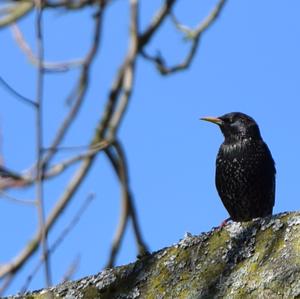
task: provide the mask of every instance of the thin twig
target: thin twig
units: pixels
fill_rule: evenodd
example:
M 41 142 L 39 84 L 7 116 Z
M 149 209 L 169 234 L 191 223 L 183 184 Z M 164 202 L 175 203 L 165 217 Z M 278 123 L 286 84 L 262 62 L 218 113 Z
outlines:
M 8 26 L 17 21 L 29 13 L 33 9 L 35 0 L 29 0 L 22 2 L 18 0 L 12 0 L 12 2 L 15 2 L 10 9 L 8 13 L 4 14 L 4 16 L 0 18 L 0 29 L 3 27 Z M 99 2 L 99 0 L 85 0 L 77 1 L 64 0 L 55 2 L 49 1 L 44 1 L 44 8 L 62 8 L 72 10 L 82 9 L 83 8 L 89 6 L 97 5 Z M 100 0 L 106 5 L 110 4 L 113 0 Z
M 63 283 L 71 280 L 73 276 L 76 272 L 79 266 L 80 262 L 80 255 L 77 255 L 67 269 L 63 276 L 61 280 L 61 283 Z
M 0 288 L 0 295 L 1 297 L 7 288 L 8 288 L 12 281 L 14 277 L 14 275 L 15 274 L 11 273 L 5 277 L 3 282 Z
M 68 167 L 81 160 L 86 159 L 93 156 L 97 153 L 101 151 L 110 146 L 110 145 L 112 141 L 108 141 L 104 140 L 101 145 L 98 146 L 98 148 L 93 148 L 81 154 L 75 156 L 59 163 L 53 166 L 45 173 L 44 178 L 48 179 L 49 178 L 56 176 L 61 173 Z
M 21 3 L 16 3 L 11 9 L 9 14 L 7 14 L 3 17 L 0 18 L 0 30 L 3 26 L 4 27 L 13 23 L 26 15 L 31 11 L 34 6 L 34 3 L 32 2 L 19 2 Z
M 114 266 L 116 256 L 118 252 L 125 232 L 126 224 L 128 223 L 129 217 L 131 217 L 133 224 L 134 231 L 139 254 L 140 257 L 148 253 L 147 247 L 142 237 L 140 229 L 138 224 L 137 215 L 134 207 L 132 194 L 130 190 L 129 183 L 128 167 L 126 161 L 125 154 L 119 142 L 115 141 L 113 145 L 116 153 L 115 155 L 110 148 L 105 151 L 120 181 L 122 189 L 122 193 L 121 212 L 117 229 L 114 236 L 111 248 L 110 253 L 109 259 L 106 265 L 107 268 Z
M 95 197 L 96 196 L 92 193 L 87 196 L 87 197 L 73 217 L 69 223 L 61 232 L 49 249 L 49 254 L 53 254 L 60 245 L 66 238 L 70 233 L 76 226 L 92 201 L 93 201 Z M 32 280 L 40 268 L 44 261 L 40 260 L 39 261 L 30 274 L 26 279 L 25 283 L 21 289 L 21 293 L 22 293 L 26 292 Z
M 104 111 L 98 123 L 95 134 L 92 139 L 91 146 L 100 142 L 105 138 L 111 120 L 118 106 L 118 100 L 122 90 L 124 76 L 128 63 L 132 63 L 130 55 L 132 49 L 130 49 L 122 65 L 118 71 L 111 87 Z M 67 206 L 73 196 L 80 186 L 89 170 L 95 158 L 96 154 L 95 155 L 87 158 L 82 161 L 82 164 L 66 187 L 64 192 L 48 216 L 45 227 L 46 232 L 48 232 Z M 4 277 L 10 273 L 15 272 L 22 267 L 32 254 L 36 251 L 41 238 L 41 231 L 39 230 L 33 237 L 31 243 L 26 246 L 15 258 L 15 259 L 6 264 L 0 266 L 0 277 Z M 152 21 L 149 28 L 145 30 L 145 33 L 139 36 L 138 47 L 146 45 L 151 39 L 167 15 L 172 6 L 176 2 L 167 0 L 160 10 L 157 18 Z M 96 17 L 102 19 L 103 9 Z M 133 59 L 137 60 L 137 54 Z M 127 110 L 122 109 L 123 113 Z
M 70 222 L 61 232 L 59 236 L 56 240 L 52 245 L 51 247 L 51 251 L 55 251 L 58 247 L 63 241 L 70 232 L 76 225 L 80 220 L 82 216 L 87 209 L 88 207 L 95 198 L 95 194 L 94 193 L 90 193 L 86 198 L 74 216 Z
M 58 201 L 52 210 L 49 214 L 47 220 L 45 224 L 45 228 L 46 234 L 50 230 L 63 211 L 66 207 L 70 200 L 78 189 L 89 170 L 96 155 L 95 154 L 83 160 L 82 164 L 69 183 L 67 187 Z M 10 273 L 18 271 L 28 260 L 33 254 L 37 249 L 42 236 L 41 230 L 38 230 L 31 240 L 30 244 L 27 244 L 19 254 L 13 260 L 6 264 L 0 265 L 0 277 L 4 277 Z M 105 6 L 101 5 L 100 4 L 98 12 L 95 16 L 95 21 L 102 28 L 102 24 L 103 14 L 105 10 Z M 94 136 L 91 143 L 91 147 L 95 144 L 97 144 L 103 140 L 99 136 L 99 131 L 97 131 Z M 100 132 L 106 128 L 101 129 L 99 126 Z
M 35 23 L 36 35 L 36 39 L 38 58 L 38 65 L 36 99 L 37 106 L 36 113 L 36 143 L 37 169 L 36 192 L 36 197 L 40 230 L 41 232 L 42 258 L 44 262 L 45 278 L 46 285 L 49 287 L 52 283 L 50 266 L 50 262 L 48 253 L 47 236 L 45 226 L 44 196 L 43 191 L 43 168 L 42 159 L 43 137 L 43 121 L 42 117 L 43 109 L 43 98 L 44 72 L 43 67 L 44 51 L 42 27 L 43 0 L 36 0 L 36 18 Z
M 125 229 L 129 219 L 129 200 L 130 200 L 128 191 L 127 186 L 124 181 L 124 176 L 117 161 L 117 159 L 112 151 L 109 149 L 105 151 L 107 156 L 119 178 L 121 183 L 122 191 L 121 209 L 120 213 L 119 222 L 115 233 L 112 242 L 109 258 L 106 264 L 105 268 L 110 268 L 114 266 L 117 253 L 118 253 L 125 231 Z
M 129 99 L 132 93 L 134 77 L 134 71 L 137 53 L 139 44 L 138 33 L 138 0 L 130 0 L 131 6 L 131 14 L 130 21 L 131 19 L 130 30 L 129 52 L 127 60 L 127 65 L 125 66 L 123 78 L 122 83 L 122 93 L 115 112 L 112 116 L 109 125 L 109 138 L 113 138 L 116 134 L 116 130 L 120 125 L 121 120 L 124 115 L 126 109 L 128 104 Z
M 89 74 L 90 68 L 100 46 L 100 38 L 102 30 L 102 13 L 106 5 L 99 4 L 99 9 L 94 17 L 94 32 L 91 46 L 89 51 L 82 65 L 82 69 L 80 77 L 77 84 L 77 96 L 73 105 L 67 116 L 65 118 L 57 132 L 57 133 L 50 147 L 54 150 L 48 151 L 43 160 L 43 164 L 45 165 L 48 163 L 55 153 L 55 148 L 61 143 L 74 120 L 77 115 L 85 97 L 89 84 Z
M 165 0 L 165 2 L 161 8 L 153 18 L 151 22 L 144 32 L 140 35 L 139 40 L 139 50 L 143 50 L 142 49 L 149 41 L 165 19 L 171 10 L 173 6 L 176 2 L 175 0 Z
M 208 16 L 197 26 L 195 30 L 192 30 L 191 35 L 199 35 L 201 34 L 209 28 L 218 17 L 219 16 L 222 9 L 223 8 L 226 1 L 227 0 L 220 0 L 216 5 Z
M 36 108 L 36 103 L 32 100 L 22 95 L 18 92 L 12 87 L 0 76 L 0 83 L 11 93 L 15 96 L 15 98 L 22 102 L 31 106 L 35 108 Z
M 101 151 L 106 148 L 109 147 L 112 141 L 104 140 L 98 144 L 96 144 L 86 151 L 82 153 L 75 155 L 75 156 L 62 161 L 50 167 L 49 167 L 47 171 L 44 170 L 43 176 L 43 180 L 49 179 L 57 176 L 67 169 L 69 167 L 77 162 L 93 156 Z M 26 187 L 31 185 L 35 183 L 37 178 L 36 174 L 28 175 L 30 174 L 23 175 L 19 175 L 12 173 L 15 177 L 11 176 L 6 177 L 2 177 L 1 170 L 1 165 L 0 167 L 0 190 L 3 190 L 14 187 Z M 28 173 L 31 172 L 37 168 L 37 165 L 36 165 L 26 172 Z
M 11 27 L 12 32 L 14 39 L 15 37 L 16 42 L 19 47 L 24 53 L 32 64 L 36 66 L 39 64 L 38 59 L 33 52 L 29 45 L 26 41 L 19 27 L 16 23 L 13 23 Z M 75 60 L 59 62 L 49 62 L 43 61 L 42 64 L 44 72 L 64 72 L 74 68 L 79 67 L 83 64 L 84 59 L 75 59 Z
M 86 0 L 74 1 L 66 0 L 63 0 L 59 1 L 54 1 L 56 2 L 50 1 L 46 1 L 45 5 L 49 8 L 59 8 L 59 7 L 72 10 L 76 10 L 88 6 L 94 5 L 99 3 L 99 0 Z M 102 1 L 103 2 L 105 2 L 105 5 L 110 4 L 108 3 L 112 1 L 110 0 Z
M 121 90 L 121 86 L 123 91 L 120 95 L 120 99 L 117 106 L 115 106 L 115 111 L 112 115 L 108 123 L 108 130 L 109 138 L 114 138 L 117 129 L 123 116 L 128 103 L 129 98 L 130 98 L 133 86 L 133 77 L 134 69 L 138 48 L 138 0 L 130 0 L 131 13 L 130 38 L 129 51 L 123 67 L 118 74 L 122 73 L 122 80 L 120 80 L 121 85 L 118 89 Z M 115 156 L 111 149 L 106 149 L 106 154 L 117 174 L 120 180 L 122 191 L 121 212 L 118 226 L 113 239 L 109 259 L 106 265 L 109 268 L 114 265 L 116 256 L 120 246 L 128 221 L 130 202 L 129 192 L 128 192 L 126 175 L 122 168 L 122 161 Z
M 114 265 L 115 259 L 121 243 L 129 217 L 131 215 L 134 223 L 134 230 L 137 241 L 139 252 L 140 255 L 147 251 L 146 246 L 142 239 L 138 225 L 131 193 L 129 190 L 128 179 L 128 172 L 124 154 L 121 147 L 116 140 L 113 144 L 116 152 L 117 158 L 109 148 L 105 151 L 120 180 L 122 191 L 121 212 L 117 229 L 114 236 L 110 252 L 110 256 L 108 261 L 106 267 L 111 267 Z M 116 129 L 119 125 L 128 103 L 129 98 L 130 98 L 133 86 L 135 59 L 138 49 L 138 0 L 131 0 L 131 14 L 130 43 L 130 47 L 128 59 L 128 63 L 125 68 L 123 83 L 123 92 L 116 111 L 111 119 L 109 127 L 109 136 L 116 136 Z
M 201 22 L 199 24 L 194 30 L 190 29 L 185 25 L 179 23 L 173 14 L 171 14 L 172 19 L 177 29 L 184 33 L 186 37 L 186 39 L 191 41 L 191 46 L 185 58 L 179 63 L 173 66 L 169 67 L 166 66 L 165 59 L 159 54 L 155 56 L 152 56 L 148 54 L 143 50 L 140 51 L 141 55 L 146 59 L 154 63 L 159 71 L 163 75 L 169 75 L 174 73 L 180 71 L 187 69 L 190 65 L 195 55 L 199 45 L 202 34 L 212 25 L 219 15 L 226 1 L 227 0 L 220 0 L 208 16 Z
M 95 149 L 95 150 L 98 149 L 104 145 L 104 143 L 109 143 L 104 140 L 98 144 L 96 144 L 92 147 L 89 145 L 84 145 L 64 146 L 60 146 L 55 148 L 49 147 L 44 148 L 43 151 L 56 150 L 56 152 L 69 151 L 87 150 L 90 149 L 90 150 Z
M 133 227 L 136 239 L 136 241 L 138 248 L 139 255 L 143 255 L 147 253 L 148 251 L 147 247 L 144 241 L 143 240 L 139 225 L 138 223 L 137 214 L 135 210 L 135 207 L 133 203 L 133 198 L 131 190 L 130 192 L 129 181 L 129 174 L 128 167 L 124 150 L 121 144 L 117 139 L 114 143 L 114 146 L 119 157 L 120 161 L 120 166 L 122 170 L 124 178 L 124 183 L 126 184 L 127 194 L 129 205 L 129 214 L 131 218 L 133 223 Z
M 7 194 L 1 190 L 0 191 L 0 197 L 1 197 L 13 203 L 21 204 L 23 205 L 32 206 L 36 205 L 36 201 L 34 200 L 30 200 L 18 199 L 8 194 Z
M 148 253 L 148 249 L 147 246 L 143 240 L 134 205 L 132 193 L 129 186 L 129 179 L 128 168 L 124 151 L 120 143 L 116 140 L 113 144 L 115 151 L 115 155 L 109 147 L 105 152 L 115 171 L 120 181 L 122 191 L 121 212 L 117 229 L 114 236 L 111 248 L 110 253 L 109 259 L 106 265 L 107 268 L 110 268 L 114 266 L 115 260 L 121 244 L 129 218 L 131 216 L 135 236 L 138 249 L 139 256 L 142 256 Z

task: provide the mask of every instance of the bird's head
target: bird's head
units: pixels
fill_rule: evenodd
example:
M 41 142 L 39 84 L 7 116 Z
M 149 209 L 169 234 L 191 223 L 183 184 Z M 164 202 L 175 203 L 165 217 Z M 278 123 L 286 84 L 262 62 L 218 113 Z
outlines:
M 220 128 L 225 138 L 225 143 L 230 143 L 241 140 L 246 139 L 261 139 L 259 128 L 257 124 L 254 119 L 247 115 L 243 113 L 237 112 L 233 112 L 226 114 L 219 117 L 204 117 L 200 119 L 211 122 L 217 124 Z

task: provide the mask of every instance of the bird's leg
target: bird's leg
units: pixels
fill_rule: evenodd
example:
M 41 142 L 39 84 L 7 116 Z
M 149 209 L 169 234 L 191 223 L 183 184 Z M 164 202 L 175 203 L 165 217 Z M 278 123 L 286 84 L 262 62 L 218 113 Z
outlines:
M 221 229 L 228 224 L 228 222 L 232 220 L 232 218 L 230 217 L 228 218 L 227 218 L 220 224 L 218 228 Z
M 228 218 L 226 218 L 219 226 L 213 227 L 213 230 L 221 231 L 223 228 L 224 227 L 226 226 L 229 221 L 232 221 L 232 218 L 230 217 Z

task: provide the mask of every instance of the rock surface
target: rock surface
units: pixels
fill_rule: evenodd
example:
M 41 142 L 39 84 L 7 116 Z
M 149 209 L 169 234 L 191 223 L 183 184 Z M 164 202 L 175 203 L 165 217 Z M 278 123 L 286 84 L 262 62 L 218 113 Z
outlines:
M 195 236 L 188 234 L 177 244 L 154 253 L 128 265 L 105 270 L 96 275 L 90 276 L 77 281 L 64 283 L 49 289 L 45 289 L 20 296 L 13 296 L 7 298 L 65 298 L 69 299 L 78 298 L 103 298 L 107 299 L 144 298 L 196 298 L 200 299 L 223 298 L 300 298 L 300 212 L 278 214 L 274 216 L 243 223 L 231 223 L 220 229 L 215 229 L 210 232 Z

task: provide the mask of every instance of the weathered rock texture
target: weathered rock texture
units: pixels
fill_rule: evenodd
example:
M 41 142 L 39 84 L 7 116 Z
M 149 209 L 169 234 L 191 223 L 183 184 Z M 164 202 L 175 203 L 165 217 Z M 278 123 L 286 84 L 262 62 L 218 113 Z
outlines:
M 300 298 L 300 212 L 280 214 L 269 218 L 259 219 L 246 223 L 232 223 L 221 229 L 217 229 L 199 236 L 186 235 L 178 244 L 161 250 L 128 265 L 106 270 L 96 275 L 90 276 L 74 282 L 68 282 L 49 289 L 42 290 L 18 297 L 17 296 L 9 298 L 100 298 L 110 299 L 119 298 L 197 298 L 201 299 L 222 298 Z

